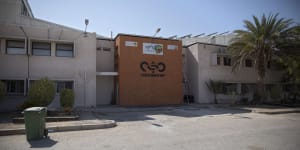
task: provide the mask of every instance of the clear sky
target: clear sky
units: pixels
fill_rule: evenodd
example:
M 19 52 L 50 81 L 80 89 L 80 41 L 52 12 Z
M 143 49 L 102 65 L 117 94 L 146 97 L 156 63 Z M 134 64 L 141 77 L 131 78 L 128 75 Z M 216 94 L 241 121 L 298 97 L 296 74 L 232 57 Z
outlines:
M 300 23 L 300 0 L 46 0 L 29 0 L 34 16 L 41 19 L 68 26 L 79 29 L 84 30 L 84 19 L 89 18 L 88 32 L 95 32 L 100 35 L 110 37 L 111 30 L 114 36 L 118 33 L 125 33 L 152 36 L 158 27 L 162 29 L 157 36 L 168 37 L 174 35 L 182 36 L 188 34 L 196 35 L 202 33 L 208 34 L 215 32 L 221 33 L 227 31 L 232 31 L 236 29 L 243 29 L 243 19 L 252 20 L 252 15 L 262 16 L 262 14 L 277 13 L 281 17 L 294 19 L 295 23 Z

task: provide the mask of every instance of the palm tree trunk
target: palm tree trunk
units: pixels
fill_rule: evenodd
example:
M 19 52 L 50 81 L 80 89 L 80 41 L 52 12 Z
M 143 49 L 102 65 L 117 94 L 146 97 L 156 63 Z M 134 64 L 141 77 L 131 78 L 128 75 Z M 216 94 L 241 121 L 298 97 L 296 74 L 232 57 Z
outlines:
M 257 103 L 261 103 L 265 100 L 263 100 L 265 92 L 264 83 L 263 78 L 259 77 L 257 81 L 257 87 L 255 92 L 256 96 L 254 98 L 254 102 Z

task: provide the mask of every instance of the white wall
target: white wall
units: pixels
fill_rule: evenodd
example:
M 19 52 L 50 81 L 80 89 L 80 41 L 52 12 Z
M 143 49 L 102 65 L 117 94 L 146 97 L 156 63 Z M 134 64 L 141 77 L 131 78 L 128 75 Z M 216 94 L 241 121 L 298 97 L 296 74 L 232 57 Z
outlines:
M 19 22 L 12 22 L 8 18 L 15 18 L 9 15 L 6 19 L 7 22 L 1 21 L 0 26 L 1 51 L 0 56 L 0 79 L 15 79 L 19 78 L 26 79 L 28 74 L 28 55 L 10 55 L 6 54 L 5 49 L 6 39 L 25 39 L 29 41 L 29 52 L 31 52 L 30 43 L 34 40 L 52 42 L 52 49 L 51 56 L 29 56 L 29 79 L 34 80 L 39 79 L 43 77 L 47 77 L 52 80 L 70 80 L 74 81 L 75 102 L 75 106 L 96 106 L 96 33 L 88 33 L 88 37 L 85 37 L 82 31 L 45 21 L 28 17 L 22 16 Z M 55 57 L 55 43 L 60 43 L 62 42 L 74 43 L 74 50 L 75 56 L 70 58 L 68 57 Z M 20 27 L 22 27 L 26 34 L 24 34 Z M 10 4 L 13 2 L 6 2 Z M 7 14 L 8 10 L 4 13 Z
M 195 97 L 197 102 L 202 103 L 213 103 L 213 96 L 207 87 L 205 83 L 210 80 L 226 82 L 231 83 L 257 83 L 257 74 L 254 69 L 254 67 L 248 68 L 243 67 L 238 71 L 232 72 L 232 66 L 223 66 L 213 65 L 211 62 L 212 57 L 210 56 L 214 53 L 218 52 L 220 48 L 225 46 L 220 46 L 209 44 L 195 44 L 187 48 L 187 64 L 188 64 L 187 68 L 188 72 L 187 73 L 190 79 L 190 85 L 192 89 L 193 94 Z M 278 83 L 281 75 L 280 71 L 268 70 L 265 79 L 265 83 Z
M 109 39 L 98 39 L 97 42 L 97 72 L 115 72 L 114 69 L 114 50 L 115 52 L 114 45 L 114 41 Z M 114 76 L 97 76 L 97 105 L 102 105 L 111 104 L 111 102 L 114 96 Z M 109 48 L 112 50 L 110 51 L 104 51 L 103 48 Z

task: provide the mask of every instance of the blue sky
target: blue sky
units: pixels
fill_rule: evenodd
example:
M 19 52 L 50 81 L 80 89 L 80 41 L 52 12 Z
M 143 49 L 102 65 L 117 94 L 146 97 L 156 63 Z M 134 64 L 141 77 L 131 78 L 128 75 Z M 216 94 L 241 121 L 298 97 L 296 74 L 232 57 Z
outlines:
M 125 33 L 152 36 L 158 27 L 162 29 L 157 36 L 168 37 L 174 35 L 182 36 L 188 34 L 195 34 L 205 33 L 207 34 L 217 32 L 221 33 L 227 31 L 232 31 L 236 29 L 243 29 L 243 19 L 252 20 L 252 15 L 262 16 L 262 14 L 277 13 L 281 17 L 294 19 L 295 23 L 300 23 L 300 0 L 46 0 L 29 0 L 30 5 L 35 17 L 45 20 L 64 25 L 79 29 L 84 30 L 84 19 L 88 18 L 90 22 L 88 26 L 88 31 L 109 37 L 112 30 L 114 36 L 118 33 Z

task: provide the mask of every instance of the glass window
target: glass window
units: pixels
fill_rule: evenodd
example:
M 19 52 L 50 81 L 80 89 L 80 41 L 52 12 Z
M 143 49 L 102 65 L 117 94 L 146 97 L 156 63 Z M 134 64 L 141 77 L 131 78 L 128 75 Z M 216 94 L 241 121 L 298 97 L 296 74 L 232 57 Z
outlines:
M 223 83 L 223 93 L 226 94 L 237 94 L 237 83 Z
M 51 44 L 47 42 L 32 42 L 32 49 L 33 55 L 40 56 L 51 56 Z
M 23 40 L 24 41 L 18 40 L 7 40 L 6 46 L 6 50 L 7 54 L 26 54 L 25 45 L 25 41 Z
M 111 51 L 111 48 L 107 47 L 103 47 L 103 51 Z
M 72 57 L 74 56 L 73 51 L 73 44 L 56 44 L 56 56 L 63 57 Z
M 220 56 L 217 56 L 217 65 L 220 65 L 221 61 Z
M 61 90 L 66 88 L 67 89 L 73 89 L 73 81 L 57 81 L 56 84 L 56 93 L 60 93 Z
M 248 67 L 252 67 L 252 60 L 250 59 L 246 59 L 245 62 L 245 66 Z
M 5 86 L 6 90 L 5 88 L 6 94 L 11 95 L 15 95 L 24 94 L 24 80 L 4 80 L 1 82 L 4 82 Z
M 223 57 L 223 62 L 224 66 L 231 66 L 231 58 L 229 57 Z
M 22 1 L 21 14 L 25 16 L 29 16 L 29 13 L 23 1 Z

